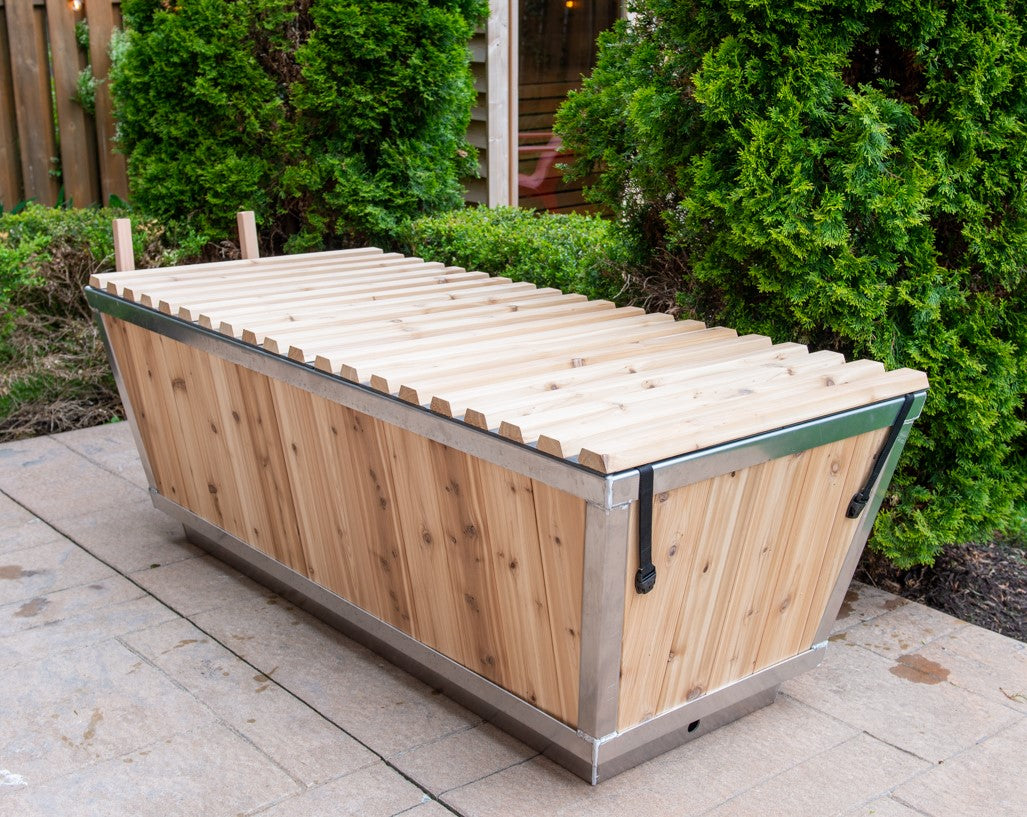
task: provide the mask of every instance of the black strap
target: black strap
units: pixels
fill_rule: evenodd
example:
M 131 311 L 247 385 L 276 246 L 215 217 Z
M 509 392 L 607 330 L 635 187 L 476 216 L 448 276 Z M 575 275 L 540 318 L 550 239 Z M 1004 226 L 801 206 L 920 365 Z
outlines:
M 870 499 L 872 490 L 879 478 L 890 453 L 908 416 L 914 400 L 914 394 L 907 394 L 892 426 L 885 442 L 878 454 L 867 480 L 861 490 L 852 498 L 846 513 L 847 518 L 855 519 L 860 515 Z
M 638 538 L 639 550 L 639 566 L 635 579 L 635 586 L 637 593 L 642 594 L 650 592 L 655 585 L 656 573 L 652 558 L 653 480 L 654 482 L 653 469 L 651 465 L 644 465 L 639 467 L 639 534 Z

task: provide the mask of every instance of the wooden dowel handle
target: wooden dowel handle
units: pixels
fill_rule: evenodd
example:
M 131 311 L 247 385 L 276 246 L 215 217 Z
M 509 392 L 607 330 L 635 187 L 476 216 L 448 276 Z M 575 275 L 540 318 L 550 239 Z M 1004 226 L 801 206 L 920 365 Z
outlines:
M 115 262 L 116 271 L 129 271 L 135 269 L 130 219 L 123 218 L 113 220 L 113 235 Z
M 254 259 L 259 258 L 259 252 L 254 211 L 242 211 L 237 214 L 237 224 L 242 259 Z

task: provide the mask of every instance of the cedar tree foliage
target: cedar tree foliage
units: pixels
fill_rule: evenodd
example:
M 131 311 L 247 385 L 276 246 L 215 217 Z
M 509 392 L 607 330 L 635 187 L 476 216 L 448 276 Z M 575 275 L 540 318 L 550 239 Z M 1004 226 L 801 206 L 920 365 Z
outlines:
M 228 234 L 236 210 L 254 209 L 274 249 L 307 250 L 331 244 L 365 243 L 393 233 L 406 219 L 459 206 L 463 198 L 459 178 L 476 173 L 476 156 L 465 137 L 475 98 L 467 45 L 475 24 L 487 10 L 484 0 L 177 0 L 122 0 L 127 35 L 117 49 L 112 79 L 120 146 L 127 155 L 134 204 L 155 218 L 183 221 L 215 238 Z
M 579 176 L 601 172 L 589 195 L 632 228 L 651 261 L 648 275 L 677 275 L 678 300 L 685 313 L 782 340 L 797 340 L 928 372 L 932 388 L 877 522 L 873 545 L 900 565 L 931 561 L 943 544 L 968 541 L 1025 525 L 1025 387 L 1027 376 L 1027 4 L 1021 0 L 803 0 L 797 2 L 636 0 L 632 16 L 601 38 L 599 64 L 559 113 L 558 124 Z

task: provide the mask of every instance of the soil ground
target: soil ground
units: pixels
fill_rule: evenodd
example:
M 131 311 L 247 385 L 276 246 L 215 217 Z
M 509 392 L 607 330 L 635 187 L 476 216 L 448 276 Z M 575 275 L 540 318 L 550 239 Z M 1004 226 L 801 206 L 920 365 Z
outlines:
M 945 548 L 932 566 L 919 566 L 906 570 L 895 568 L 880 555 L 869 550 L 865 552 L 856 574 L 857 579 L 950 614 L 961 619 L 1027 643 L 1027 550 L 1017 544 L 1004 541 L 994 541 L 981 544 L 972 543 Z

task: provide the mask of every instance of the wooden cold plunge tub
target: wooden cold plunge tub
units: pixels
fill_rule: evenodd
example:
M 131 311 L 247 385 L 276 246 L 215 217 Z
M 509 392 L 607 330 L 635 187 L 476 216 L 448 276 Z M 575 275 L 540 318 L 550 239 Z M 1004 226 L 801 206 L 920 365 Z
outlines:
M 886 372 L 881 365 L 686 321 L 368 248 L 96 275 L 86 293 L 98 313 L 156 506 L 181 520 L 192 537 L 594 783 L 771 702 L 781 681 L 816 665 L 908 432 L 925 399 L 926 376 L 910 369 Z

